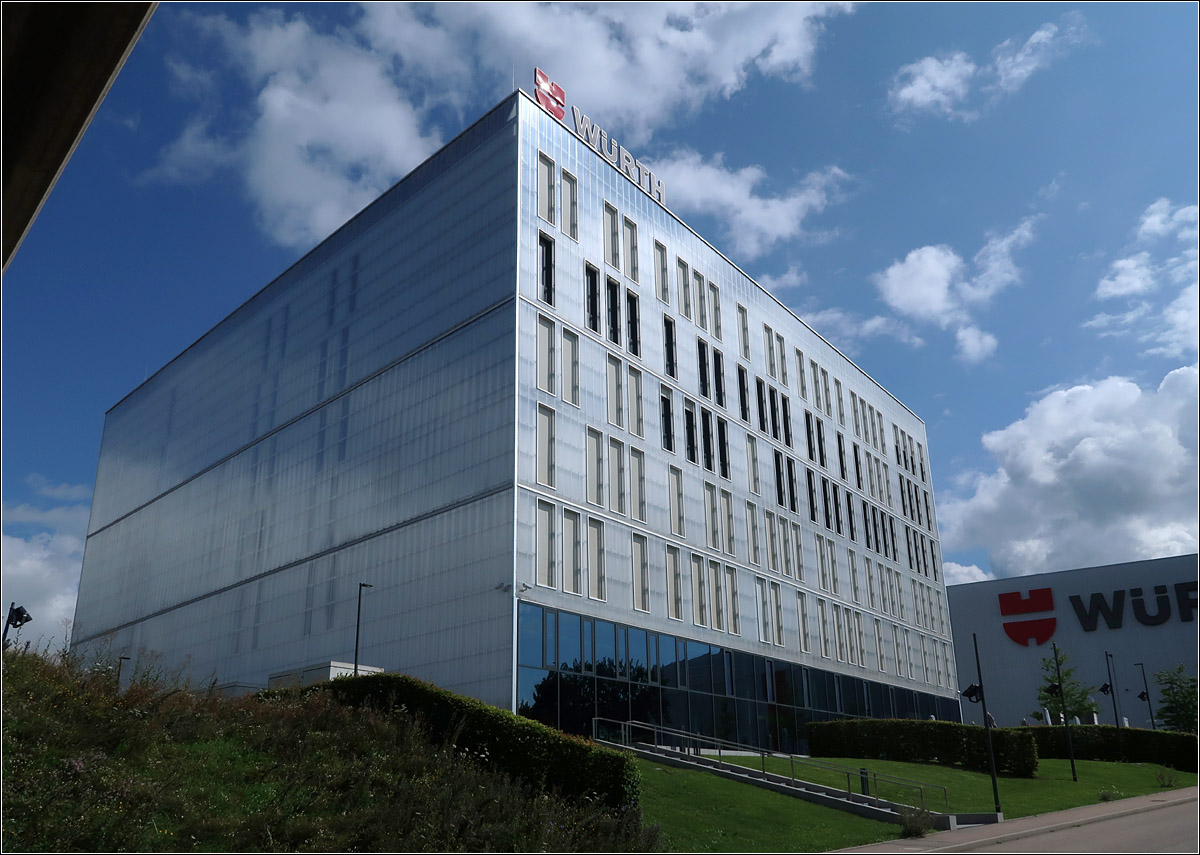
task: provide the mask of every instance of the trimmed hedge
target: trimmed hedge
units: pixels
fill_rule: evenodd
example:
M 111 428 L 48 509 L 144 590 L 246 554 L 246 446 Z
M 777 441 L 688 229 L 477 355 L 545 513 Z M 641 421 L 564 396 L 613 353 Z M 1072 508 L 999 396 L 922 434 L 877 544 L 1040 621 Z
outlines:
M 314 687 L 330 691 L 340 703 L 386 709 L 401 707 L 420 718 L 432 739 L 450 743 L 460 752 L 472 755 L 539 790 L 552 791 L 571 800 L 597 800 L 614 809 L 637 807 L 640 794 L 640 778 L 633 756 L 600 746 L 466 696 L 458 695 L 407 675 L 384 673 L 365 676 L 340 678 Z
M 1121 728 L 1119 741 L 1116 727 L 1109 725 L 1072 725 L 1070 729 L 1075 759 L 1155 763 L 1188 772 L 1197 772 L 1197 738 L 1195 734 L 1134 728 Z M 1064 759 L 1068 757 L 1064 727 L 1037 726 L 1022 729 L 1031 731 L 1037 743 L 1039 756 Z
M 984 770 L 988 768 L 986 734 L 983 727 L 952 722 L 912 719 L 845 719 L 808 724 L 808 736 L 811 756 L 868 758 L 915 762 L 934 762 Z M 1039 747 L 1029 728 L 993 728 L 993 748 L 997 771 L 1023 777 L 1034 777 L 1038 766 Z

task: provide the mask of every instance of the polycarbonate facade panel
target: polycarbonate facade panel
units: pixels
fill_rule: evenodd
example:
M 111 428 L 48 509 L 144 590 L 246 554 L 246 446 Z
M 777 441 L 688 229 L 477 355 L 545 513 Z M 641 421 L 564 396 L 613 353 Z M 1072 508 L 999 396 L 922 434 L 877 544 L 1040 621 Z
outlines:
M 365 582 L 362 662 L 415 673 L 506 706 L 511 697 L 512 595 L 496 589 L 512 582 L 512 545 L 517 168 L 515 111 L 511 100 L 485 117 L 111 410 L 106 424 L 74 632 L 78 642 L 106 640 L 123 649 L 159 650 L 171 664 L 188 657 L 193 674 L 263 686 L 269 672 L 320 660 L 352 659 L 357 582 Z M 468 637 L 485 652 L 459 649 Z
M 935 523 L 922 512 L 920 528 L 928 560 L 910 566 L 904 524 L 917 528 L 900 510 L 901 470 L 933 500 L 924 425 L 912 412 L 564 126 L 530 101 L 521 101 L 521 180 L 518 436 L 531 439 L 518 458 L 517 576 L 525 601 L 805 665 L 946 699 L 956 695 L 945 657 L 953 665 Z M 539 408 L 555 412 L 554 483 L 538 482 L 533 441 Z M 831 636 L 835 604 L 855 637 L 821 655 L 817 600 L 825 600 Z M 552 322 L 557 386 L 539 388 L 539 323 Z M 586 530 L 595 521 L 603 527 L 603 598 L 594 597 Z M 678 621 L 668 614 L 667 547 L 680 550 L 682 601 Z M 639 608 L 633 563 L 633 535 L 646 537 L 649 610 Z M 736 569 L 737 597 L 725 602 L 718 629 L 711 566 Z M 537 502 L 553 506 L 552 559 L 538 566 Z M 895 462 L 893 424 L 922 447 L 921 466 L 908 471 Z M 644 453 L 645 520 L 633 515 L 630 449 Z M 539 215 L 538 162 L 553 161 L 554 220 Z M 864 561 L 887 569 L 898 595 L 886 603 L 868 590 Z M 561 382 L 576 370 L 563 363 L 562 332 L 579 337 L 578 402 Z M 766 512 L 786 522 L 791 552 L 771 563 Z M 673 533 L 668 486 L 670 468 L 682 472 L 684 530 Z M 758 580 L 779 588 L 779 610 L 769 598 L 768 638 L 759 638 Z M 849 392 L 869 404 L 875 440 L 855 435 Z M 852 457 L 857 442 L 862 473 L 868 448 L 882 476 L 858 487 Z M 864 540 L 863 503 L 888 527 L 885 539 Z M 674 451 L 664 449 L 660 388 L 670 395 Z M 641 375 L 641 426 L 637 430 L 629 395 L 629 368 Z M 838 581 L 818 574 L 817 536 L 827 556 L 831 543 Z M 581 592 L 575 594 L 564 574 L 577 550 L 584 565 Z M 579 545 L 566 542 L 564 513 L 579 514 L 584 534 Z M 562 188 L 565 174 L 577 179 L 579 211 L 572 219 Z M 737 366 L 748 372 L 749 420 L 741 419 Z M 809 652 L 802 650 L 798 592 L 807 596 Z M 757 443 L 758 491 L 751 488 L 746 437 Z M 553 294 L 547 294 L 543 243 L 553 242 Z M 904 650 L 898 674 L 891 627 L 914 652 L 912 667 Z M 766 431 L 758 424 L 757 380 L 763 380 L 768 416 Z M 589 430 L 600 433 L 602 461 L 591 463 L 586 439 Z M 822 492 L 836 487 L 839 515 L 832 508 L 826 527 Z M 695 412 L 695 460 L 689 459 L 686 412 Z M 619 360 L 621 406 L 613 407 L 612 359 Z M 775 452 L 783 459 L 784 503 L 777 501 Z M 675 359 L 667 360 L 664 318 L 674 324 Z M 595 268 L 599 299 L 589 307 L 587 267 Z M 667 302 L 662 301 L 658 243 L 665 249 Z M 636 301 L 639 323 L 634 348 L 629 321 L 630 296 Z M 814 421 L 814 459 L 806 450 L 806 411 Z M 625 510 L 612 496 L 617 472 L 624 477 Z M 886 628 L 882 658 L 876 652 L 874 619 Z M 704 501 L 707 484 L 716 500 L 717 531 Z M 707 579 L 698 586 L 692 572 L 694 557 L 701 556 Z M 629 260 L 630 224 L 636 227 L 636 272 Z M 794 507 L 787 478 L 789 458 L 796 477 Z M 816 361 L 819 402 L 815 401 L 809 361 Z M 616 319 L 609 299 L 611 279 L 619 299 Z M 748 539 L 752 529 L 760 538 L 755 562 Z M 553 585 L 545 584 L 547 563 L 559 569 Z M 801 530 L 800 565 L 796 563 L 793 532 Z M 807 472 L 813 473 L 816 503 L 809 503 Z M 821 421 L 825 453 L 816 444 L 815 421 Z M 843 478 L 837 447 L 840 433 L 847 467 Z M 725 454 L 721 454 L 717 420 L 724 422 Z M 599 504 L 588 474 L 601 477 Z M 747 526 L 748 501 L 756 509 L 756 525 Z M 728 550 L 730 530 L 724 502 L 732 511 L 732 550 Z M 616 243 L 605 233 L 612 221 L 618 225 Z M 856 586 L 849 570 L 851 551 L 858 574 Z M 783 399 L 786 395 L 790 424 L 784 428 Z M 686 289 L 680 280 L 680 261 L 687 266 Z M 764 327 L 770 327 L 772 353 L 768 355 Z M 613 466 L 614 451 L 623 454 L 623 466 Z M 574 218 L 579 223 L 577 240 L 569 232 Z M 912 582 L 919 579 L 918 601 L 913 599 Z M 724 378 L 715 376 L 718 351 Z M 741 625 L 731 632 L 734 609 Z M 943 657 L 940 673 L 930 657 Z M 924 662 L 917 647 L 928 644 Z

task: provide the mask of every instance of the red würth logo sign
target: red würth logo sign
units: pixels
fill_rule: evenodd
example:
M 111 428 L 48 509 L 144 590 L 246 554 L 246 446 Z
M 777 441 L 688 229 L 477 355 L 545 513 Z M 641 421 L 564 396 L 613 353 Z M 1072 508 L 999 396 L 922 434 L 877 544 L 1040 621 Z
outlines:
M 1023 615 L 1050 612 L 1054 610 L 1053 592 L 1051 588 L 1029 589 L 1027 597 L 1019 592 L 1002 593 L 998 595 L 1000 614 L 1004 616 Z M 1019 645 L 1028 646 L 1031 639 L 1039 646 L 1048 641 L 1056 629 L 1056 618 L 1052 617 L 1037 618 L 1004 622 L 1003 627 L 1009 638 Z
M 549 80 L 548 75 L 539 68 L 535 68 L 535 93 L 538 103 L 545 109 L 559 120 L 563 120 L 565 116 L 565 91 L 557 84 Z

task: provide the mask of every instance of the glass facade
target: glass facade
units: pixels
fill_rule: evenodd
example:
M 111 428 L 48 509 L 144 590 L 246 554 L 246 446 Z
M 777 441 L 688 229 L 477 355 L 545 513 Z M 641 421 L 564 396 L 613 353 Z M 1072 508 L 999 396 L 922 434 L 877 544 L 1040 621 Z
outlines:
M 807 753 L 807 723 L 847 717 L 913 718 L 960 721 L 960 709 L 956 700 L 681 637 L 523 603 L 518 615 L 518 676 L 517 709 L 519 713 L 568 732 L 591 736 L 593 717 L 648 723 L 782 752 Z

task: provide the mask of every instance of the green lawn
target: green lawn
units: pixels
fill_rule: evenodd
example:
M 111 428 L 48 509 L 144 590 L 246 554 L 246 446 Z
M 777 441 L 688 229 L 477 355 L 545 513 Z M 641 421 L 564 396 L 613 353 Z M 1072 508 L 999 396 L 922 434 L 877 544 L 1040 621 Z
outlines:
M 1008 819 L 1096 803 L 1102 799 L 1101 792 L 1115 793 L 1115 799 L 1162 791 L 1159 774 L 1168 779 L 1173 775 L 1177 787 L 1196 786 L 1196 773 L 1177 772 L 1155 764 L 1131 764 L 1097 761 L 1076 761 L 1079 782 L 1072 781 L 1069 760 L 1040 759 L 1036 779 L 1000 776 L 999 788 L 1002 811 Z M 823 761 L 853 768 L 865 767 L 876 772 L 947 787 L 951 812 L 986 812 L 995 809 L 989 774 L 935 765 L 849 758 L 819 758 Z M 797 764 L 795 777 L 844 788 L 846 776 L 837 772 L 814 769 Z M 916 804 L 915 791 L 881 786 L 881 797 L 910 804 Z M 790 764 L 783 758 L 768 758 L 767 771 L 790 776 Z M 927 793 L 927 808 L 942 811 L 940 790 Z M 726 758 L 727 761 L 759 768 L 759 757 Z M 859 781 L 855 778 L 851 784 L 857 789 Z
M 641 804 L 644 822 L 661 827 L 663 848 L 671 851 L 730 852 L 825 851 L 899 838 L 899 826 L 866 819 L 700 771 L 679 769 L 639 759 L 642 782 Z

